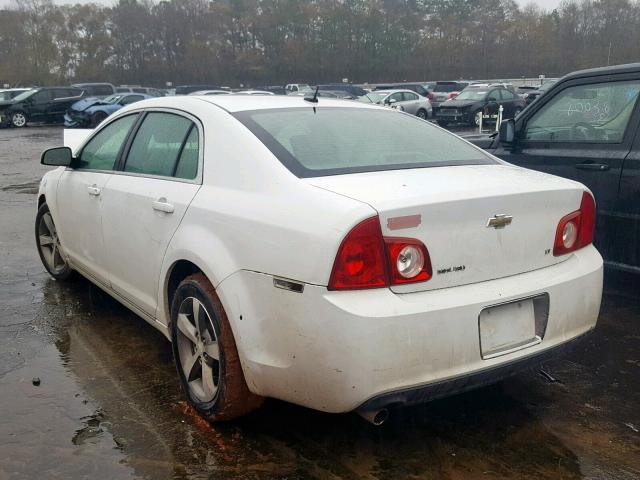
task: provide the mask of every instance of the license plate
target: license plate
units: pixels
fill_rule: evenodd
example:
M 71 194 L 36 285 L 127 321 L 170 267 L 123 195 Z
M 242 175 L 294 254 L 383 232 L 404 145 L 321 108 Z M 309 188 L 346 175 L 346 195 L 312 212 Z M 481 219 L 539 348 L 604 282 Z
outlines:
M 479 327 L 481 352 L 483 360 L 507 354 L 520 349 L 539 343 L 542 338 L 536 334 L 536 322 L 533 297 L 487 308 L 481 311 L 479 318 Z

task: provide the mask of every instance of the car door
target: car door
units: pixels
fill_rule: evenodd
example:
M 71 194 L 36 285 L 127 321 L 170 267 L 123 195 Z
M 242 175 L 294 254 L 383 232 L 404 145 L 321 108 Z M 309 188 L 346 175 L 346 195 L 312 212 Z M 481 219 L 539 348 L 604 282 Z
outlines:
M 201 128 L 196 119 L 181 114 L 164 111 L 151 111 L 146 113 L 135 134 L 117 172 L 109 182 L 104 192 L 102 221 L 106 250 L 109 260 L 109 272 L 112 289 L 151 316 L 156 314 L 158 285 L 160 270 L 167 247 L 189 204 L 200 187 L 202 175 L 201 160 Z
M 512 118 L 515 116 L 515 103 L 516 97 L 513 93 L 506 89 L 502 88 L 498 90 L 499 97 L 498 101 L 499 105 L 502 105 L 503 109 L 503 119 Z
M 127 137 L 138 116 L 137 114 L 132 114 L 113 121 L 102 128 L 88 141 L 74 160 L 71 167 L 65 170 L 59 180 L 56 196 L 56 200 L 59 216 L 56 220 L 62 244 L 73 265 L 103 284 L 108 285 L 108 275 L 107 270 L 108 258 L 104 243 L 101 220 L 102 210 L 102 196 L 105 187 L 112 174 Z
M 405 112 L 415 115 L 418 109 L 419 105 L 418 98 L 419 98 L 417 94 L 412 92 L 403 92 L 402 96 L 403 98 L 400 104 L 403 108 Z
M 500 144 L 494 153 L 508 162 L 579 181 L 587 186 L 594 194 L 597 204 L 597 223 L 595 243 L 607 262 L 622 262 L 623 244 L 628 237 L 617 236 L 615 232 L 616 218 L 620 215 L 618 193 L 623 164 L 630 151 L 632 142 L 638 127 L 639 115 L 637 104 L 640 90 L 640 79 L 607 80 L 598 77 L 594 79 L 578 79 L 571 82 L 553 95 L 541 97 L 535 104 L 519 116 L 516 125 L 517 138 L 513 146 L 505 147 Z
M 401 92 L 395 92 L 387 97 L 385 100 L 385 104 L 392 106 L 400 105 L 403 101 L 403 93 Z
M 70 106 L 81 98 L 82 90 L 67 88 L 54 88 L 52 91 L 52 100 L 46 108 L 46 113 L 47 121 L 54 122 L 58 122 L 62 121 L 64 115 Z
M 619 192 L 615 207 L 608 217 L 608 223 L 615 241 L 611 243 L 609 251 L 609 261 L 612 266 L 635 272 L 640 274 L 640 133 L 640 127 L 635 132 L 634 142 L 631 151 L 624 161 L 620 183 Z
M 39 91 L 27 99 L 24 103 L 24 109 L 28 119 L 31 121 L 41 122 L 46 120 L 46 110 L 52 99 L 52 91 L 49 89 L 44 89 Z

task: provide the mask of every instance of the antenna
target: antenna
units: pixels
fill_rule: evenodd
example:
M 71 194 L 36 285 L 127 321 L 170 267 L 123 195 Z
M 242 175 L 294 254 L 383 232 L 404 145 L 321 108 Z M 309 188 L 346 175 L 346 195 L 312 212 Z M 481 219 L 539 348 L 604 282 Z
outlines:
M 318 100 L 317 95 L 319 90 L 319 86 L 317 86 L 313 96 L 306 96 L 305 94 L 304 100 L 309 102 L 312 103 L 318 103 Z

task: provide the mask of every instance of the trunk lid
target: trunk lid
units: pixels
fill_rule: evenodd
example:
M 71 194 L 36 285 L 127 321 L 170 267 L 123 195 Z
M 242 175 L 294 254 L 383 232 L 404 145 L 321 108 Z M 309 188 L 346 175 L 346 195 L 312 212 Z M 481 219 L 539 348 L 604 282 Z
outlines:
M 482 166 L 460 166 L 388 171 L 312 178 L 304 180 L 313 185 L 369 204 L 379 213 L 383 236 L 417 238 L 425 244 L 430 254 L 434 275 L 429 281 L 392 287 L 394 292 L 405 293 L 451 287 L 495 279 L 547 267 L 564 260 L 564 257 L 554 257 L 552 252 L 558 222 L 565 215 L 579 208 L 584 188 L 580 183 L 508 165 L 486 165 Z M 496 215 L 510 215 L 512 222 L 500 229 L 487 224 Z M 420 215 L 420 225 L 407 228 L 397 228 L 398 217 L 412 217 L 414 221 Z

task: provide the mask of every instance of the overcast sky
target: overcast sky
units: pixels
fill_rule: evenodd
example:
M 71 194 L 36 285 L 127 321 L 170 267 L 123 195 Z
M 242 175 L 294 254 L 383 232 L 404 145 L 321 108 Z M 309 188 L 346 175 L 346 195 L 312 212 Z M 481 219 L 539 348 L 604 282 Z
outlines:
M 558 6 L 561 0 L 516 0 L 519 4 L 523 6 L 528 3 L 534 3 L 545 9 L 549 10 L 554 8 Z M 63 4 L 88 3 L 98 3 L 108 5 L 114 4 L 117 0 L 94 0 L 90 1 L 76 0 L 54 0 L 54 3 Z M 0 0 L 0 6 L 7 6 L 13 4 L 12 0 Z

